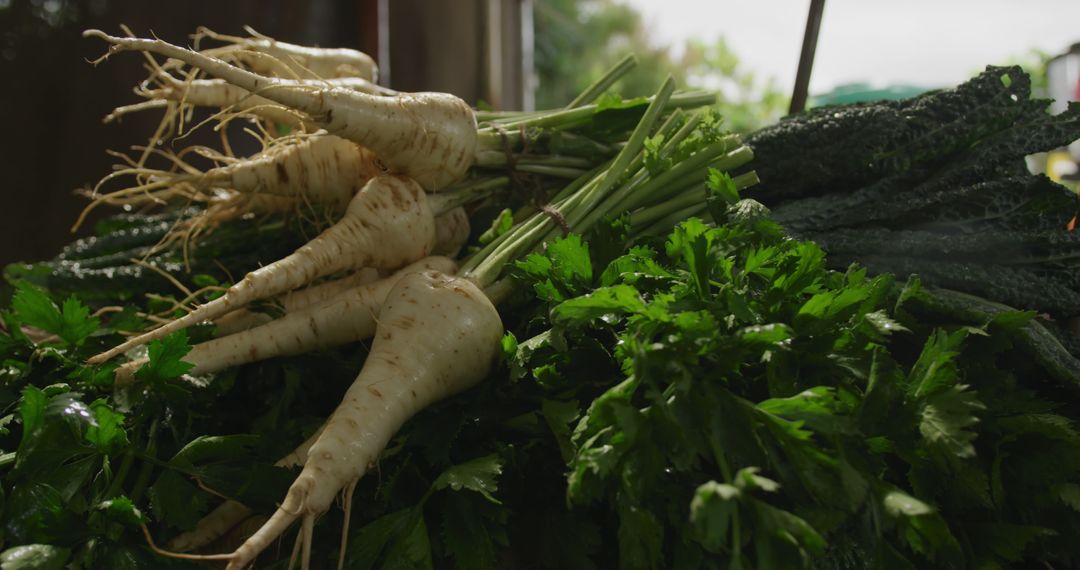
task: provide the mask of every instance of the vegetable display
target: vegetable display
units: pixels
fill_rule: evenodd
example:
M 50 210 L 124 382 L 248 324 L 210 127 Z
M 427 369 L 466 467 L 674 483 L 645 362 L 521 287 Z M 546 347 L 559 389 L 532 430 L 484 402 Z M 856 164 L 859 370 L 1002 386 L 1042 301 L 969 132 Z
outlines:
M 151 77 L 137 92 L 149 100 L 113 112 L 165 111 L 149 143 L 90 191 L 91 205 L 164 206 L 160 212 L 115 215 L 51 261 L 5 268 L 15 289 L 0 338 L 1 565 L 49 568 L 183 568 L 225 563 L 230 568 L 941 568 L 1070 567 L 1080 562 L 1080 474 L 1080 360 L 1065 319 L 1077 315 L 1073 196 L 1025 168 L 1023 156 L 1080 137 L 1075 108 L 1051 118 L 1018 68 L 992 68 L 966 84 L 904 101 L 825 108 L 785 120 L 741 141 L 707 108 L 711 95 L 678 92 L 669 78 L 652 97 L 625 101 L 604 92 L 633 62 L 625 59 L 564 109 L 525 113 L 476 111 L 451 95 L 398 93 L 371 85 L 378 73 L 369 57 L 351 50 L 324 50 L 200 30 L 195 37 L 225 44 L 198 51 L 150 40 L 87 31 L 119 51 L 144 51 Z M 199 106 L 216 107 L 202 124 L 248 121 L 264 149 L 238 158 L 222 129 L 222 149 L 157 150 L 157 141 L 181 132 Z M 106 192 L 119 179 L 135 185 Z
M 905 100 L 822 108 L 768 127 L 750 138 L 764 183 L 752 193 L 774 208 L 776 219 L 795 235 L 816 241 L 828 251 L 831 264 L 840 269 L 855 260 L 874 271 L 905 275 L 918 273 L 926 284 L 959 289 L 1013 306 L 1034 309 L 1064 318 L 1080 314 L 1080 282 L 1075 267 L 1077 236 L 1069 227 L 1080 209 L 1076 196 L 1041 174 L 1030 174 L 1024 159 L 1029 154 L 1052 150 L 1075 140 L 1080 129 L 1080 105 L 1073 104 L 1063 113 L 1052 117 L 1047 111 L 1050 100 L 1031 100 L 1030 79 L 1020 68 L 991 68 L 961 86 Z

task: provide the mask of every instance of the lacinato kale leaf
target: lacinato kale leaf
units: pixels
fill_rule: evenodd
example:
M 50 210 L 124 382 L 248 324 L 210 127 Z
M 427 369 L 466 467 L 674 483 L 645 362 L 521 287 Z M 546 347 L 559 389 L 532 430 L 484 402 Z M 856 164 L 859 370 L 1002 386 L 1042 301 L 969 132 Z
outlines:
M 1050 115 L 1047 100 L 1031 99 L 1029 78 L 1020 68 L 990 67 L 978 76 L 953 89 L 930 92 L 912 99 L 826 107 L 791 117 L 748 137 L 756 156 L 755 167 L 762 181 L 750 191 L 774 208 L 776 218 L 791 235 L 815 241 L 829 253 L 830 267 L 841 270 L 855 261 L 876 273 L 892 273 L 903 279 L 916 273 L 928 285 L 959 290 L 1012 306 L 1039 310 L 1062 320 L 1080 313 L 1080 261 L 1075 234 L 1069 230 L 1080 209 L 1075 193 L 1028 169 L 1027 156 L 1061 147 L 1080 138 L 1080 104 L 1071 103 L 1063 113 Z

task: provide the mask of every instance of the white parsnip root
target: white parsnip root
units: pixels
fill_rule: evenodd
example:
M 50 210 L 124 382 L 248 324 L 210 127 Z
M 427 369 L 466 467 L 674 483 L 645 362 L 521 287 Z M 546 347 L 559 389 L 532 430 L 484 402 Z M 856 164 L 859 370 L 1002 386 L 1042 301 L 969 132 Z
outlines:
M 189 374 L 201 375 L 248 363 L 275 357 L 292 355 L 349 344 L 372 336 L 384 301 L 392 288 L 406 275 L 427 270 L 435 270 L 447 274 L 456 273 L 456 264 L 447 257 L 429 257 L 404 267 L 392 275 L 372 283 L 351 288 L 325 300 L 288 311 L 284 316 L 257 327 L 195 345 L 183 360 L 194 365 Z M 116 384 L 121 385 L 131 383 L 137 369 L 147 362 L 144 358 L 127 362 L 116 370 Z
M 466 103 L 453 95 L 438 93 L 399 94 L 393 97 L 374 96 L 339 87 L 314 88 L 307 83 L 259 75 L 206 55 L 158 40 L 114 37 L 97 30 L 86 30 L 84 36 L 98 37 L 113 45 L 109 52 L 128 50 L 151 52 L 181 61 L 248 91 L 305 114 L 315 123 L 329 132 L 358 143 L 372 150 L 391 172 L 406 174 L 431 191 L 438 190 L 462 178 L 475 159 L 478 135 L 475 114 Z
M 353 288 L 369 284 L 380 279 L 378 270 L 371 268 L 363 268 L 350 275 L 287 293 L 275 299 L 286 314 L 321 302 Z M 271 315 L 246 309 L 237 309 L 214 320 L 217 336 L 225 336 L 261 325 L 274 319 Z
M 496 357 L 503 330 L 498 312 L 484 293 L 469 280 L 448 276 L 435 270 L 406 275 L 392 289 L 383 308 L 370 353 L 361 372 L 327 422 L 324 431 L 310 448 L 305 466 L 272 518 L 228 558 L 230 570 L 244 568 L 299 518 L 304 521 L 303 566 L 309 567 L 311 548 L 309 529 L 318 515 L 328 510 L 335 496 L 372 467 L 389 440 L 406 421 L 428 405 L 475 385 L 487 375 Z
M 319 277 L 342 271 L 370 267 L 392 269 L 425 257 L 432 251 L 435 243 L 434 217 L 422 189 L 410 179 L 396 176 L 381 176 L 373 179 L 353 198 L 341 220 L 292 254 L 274 263 L 252 272 L 227 290 L 224 295 L 157 329 L 132 338 L 117 346 L 88 360 L 92 364 L 101 363 L 128 350 L 205 320 L 211 320 L 254 301 L 269 298 L 295 289 L 312 282 Z
M 294 128 L 301 128 L 314 132 L 317 128 L 306 115 L 288 109 L 275 102 L 230 84 L 222 79 L 198 79 L 183 81 L 163 71 L 155 74 L 152 78 L 161 85 L 155 88 L 137 88 L 136 93 L 148 101 L 115 108 L 103 121 L 109 123 L 131 113 L 154 109 L 166 109 L 171 102 L 188 106 L 218 108 L 224 113 L 244 113 L 252 115 Z M 398 92 L 377 85 L 359 77 L 345 77 L 326 80 L 298 80 L 298 85 L 307 84 L 314 88 L 339 87 L 373 95 L 392 96 Z
M 181 172 L 159 171 L 138 167 L 120 169 L 103 178 L 95 188 L 95 194 L 102 185 L 114 179 L 127 176 L 150 177 L 151 182 L 108 193 L 88 205 L 76 223 L 76 228 L 89 212 L 100 203 L 108 203 L 122 197 L 151 195 L 159 191 L 176 193 L 176 188 L 186 188 L 193 199 L 197 193 L 207 193 L 212 189 L 226 189 L 245 194 L 263 194 L 296 198 L 300 201 L 323 204 L 333 209 L 341 210 L 368 180 L 385 173 L 377 158 L 368 150 L 348 140 L 324 133 L 318 133 L 307 136 L 294 136 L 277 140 L 265 150 L 252 156 L 201 172 L 188 165 Z
M 279 41 L 246 28 L 251 37 L 242 37 L 220 34 L 201 26 L 194 36 L 197 41 L 203 37 L 225 42 L 229 45 L 203 50 L 203 54 L 237 62 L 258 73 L 283 77 L 322 79 L 349 77 L 361 78 L 374 83 L 378 78 L 378 69 L 374 60 L 368 55 L 360 51 L 346 48 L 323 48 L 304 46 Z
M 373 268 L 363 268 L 347 276 L 293 291 L 274 299 L 286 314 L 320 303 L 354 288 L 371 283 L 380 279 L 380 272 Z M 435 217 L 436 242 L 432 254 L 436 256 L 455 257 L 468 239 L 470 231 L 468 215 L 464 208 L 459 206 Z M 261 325 L 273 320 L 272 315 L 243 309 L 237 309 L 213 321 L 218 335 L 225 336 Z M 446 268 L 432 267 L 449 274 L 457 271 Z
M 468 240 L 471 228 L 467 212 L 464 207 L 460 206 L 436 217 L 436 244 L 433 254 L 451 257 L 455 257 Z
M 138 90 L 139 94 L 150 99 L 158 99 L 169 100 L 195 106 L 224 108 L 231 107 L 242 110 L 261 105 L 278 105 L 271 100 L 233 85 L 222 79 L 202 79 L 183 81 L 168 74 L 159 74 L 153 77 L 163 84 L 159 89 L 148 89 Z M 296 80 L 296 87 L 305 86 L 314 89 L 330 87 L 349 89 L 371 95 L 393 96 L 398 94 L 396 91 L 379 86 L 361 78 L 348 77 L 325 80 Z

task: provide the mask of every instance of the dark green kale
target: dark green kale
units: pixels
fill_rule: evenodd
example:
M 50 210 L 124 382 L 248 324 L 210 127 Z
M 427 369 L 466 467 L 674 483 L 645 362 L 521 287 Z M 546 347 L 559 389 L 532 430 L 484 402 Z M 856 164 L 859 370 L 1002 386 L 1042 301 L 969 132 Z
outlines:
M 792 117 L 749 137 L 761 182 L 751 194 L 774 208 L 775 217 L 791 235 L 815 241 L 828 251 L 831 267 L 841 270 L 854 260 L 877 272 L 894 272 L 900 279 L 916 273 L 929 285 L 957 289 L 1020 308 L 1047 312 L 1061 320 L 1080 314 L 1080 263 L 1073 228 L 1080 206 L 1075 194 L 1042 175 L 1029 173 L 1026 156 L 1060 147 L 1080 138 L 1080 105 L 1072 104 L 1059 115 L 1047 114 L 1048 101 L 1030 99 L 1029 78 L 1018 68 L 991 68 L 955 89 L 932 92 L 909 100 L 828 107 Z

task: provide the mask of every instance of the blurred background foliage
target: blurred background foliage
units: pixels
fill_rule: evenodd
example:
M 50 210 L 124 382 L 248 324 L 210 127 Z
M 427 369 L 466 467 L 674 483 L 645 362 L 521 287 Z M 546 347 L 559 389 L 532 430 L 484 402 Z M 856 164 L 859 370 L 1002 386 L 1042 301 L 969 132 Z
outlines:
M 614 90 L 626 97 L 652 94 L 669 72 L 681 87 L 717 90 L 722 94 L 719 109 L 731 129 L 744 134 L 774 121 L 787 111 L 789 95 L 780 91 L 771 79 L 764 79 L 745 67 L 721 35 L 710 41 L 689 38 L 682 46 L 656 45 L 651 39 L 641 14 L 632 7 L 610 0 L 540 0 L 535 3 L 535 64 L 538 80 L 536 108 L 558 107 L 568 102 L 614 62 L 627 53 L 637 54 L 639 66 L 614 86 Z

